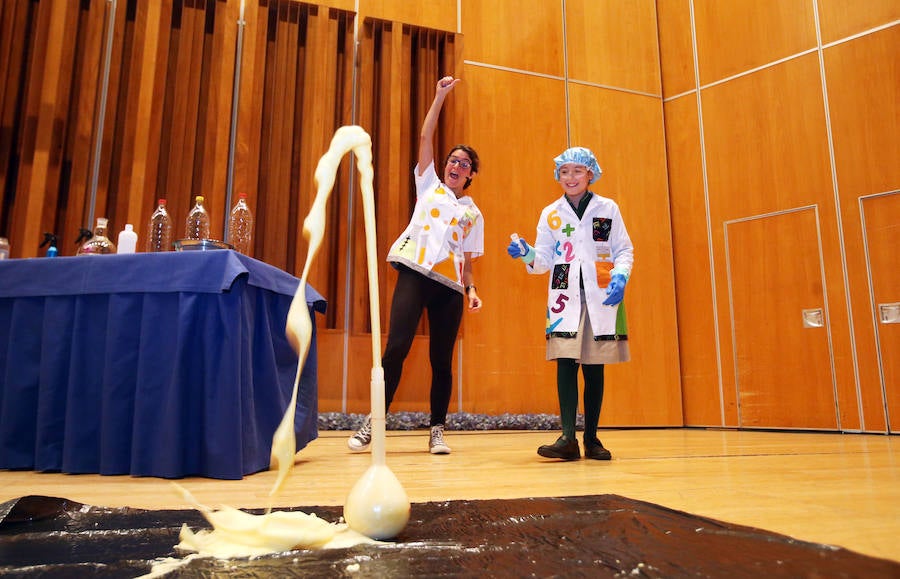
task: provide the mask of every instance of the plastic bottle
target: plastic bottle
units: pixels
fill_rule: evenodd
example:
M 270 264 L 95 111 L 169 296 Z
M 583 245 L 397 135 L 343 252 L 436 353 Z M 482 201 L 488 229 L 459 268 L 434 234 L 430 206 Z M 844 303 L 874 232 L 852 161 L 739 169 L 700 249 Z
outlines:
M 189 213 L 186 222 L 186 226 L 185 239 L 197 239 L 202 240 L 209 239 L 209 233 L 210 223 L 209 216 L 204 207 L 204 196 L 196 196 L 194 206 Z
M 4 237 L 0 237 L 0 260 L 9 259 L 9 244 L 8 239 Z
M 151 216 L 148 226 L 148 231 L 146 247 L 146 251 L 150 252 L 169 251 L 172 249 L 172 220 L 166 208 L 167 203 L 166 199 L 159 199 L 157 208 Z
M 45 246 L 49 246 L 46 252 L 46 257 L 52 258 L 53 257 L 57 257 L 58 253 L 57 243 L 58 241 L 56 235 L 50 232 L 44 232 L 44 239 L 39 247 L 42 248 Z
M 95 229 L 92 237 L 83 243 L 75 255 L 87 255 L 114 254 L 117 252 L 115 244 L 107 237 L 108 218 L 99 217 L 97 220 Z
M 126 224 L 124 230 L 119 233 L 117 239 L 118 253 L 122 254 L 129 253 L 136 253 L 137 237 L 136 231 L 134 232 L 132 224 Z
M 235 250 L 245 255 L 250 255 L 252 246 L 253 226 L 253 216 L 251 211 L 246 203 L 247 193 L 240 193 L 238 201 L 232 210 L 229 219 L 229 236 L 228 241 L 233 245 Z

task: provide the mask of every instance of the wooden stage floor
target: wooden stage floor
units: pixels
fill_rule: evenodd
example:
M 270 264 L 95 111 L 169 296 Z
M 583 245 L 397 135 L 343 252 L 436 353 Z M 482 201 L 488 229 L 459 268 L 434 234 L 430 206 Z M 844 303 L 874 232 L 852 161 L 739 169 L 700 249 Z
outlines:
M 434 456 L 427 453 L 427 431 L 387 432 L 387 461 L 413 502 L 477 499 L 616 494 L 732 523 L 759 528 L 803 540 L 843 547 L 863 554 L 900 561 L 900 440 L 895 436 L 854 434 L 686 429 L 601 430 L 600 437 L 613 454 L 612 462 L 585 460 L 561 463 L 536 456 L 536 446 L 554 441 L 558 433 L 545 431 L 512 431 L 446 432 L 452 455 Z M 167 479 L 114 476 L 53 474 L 28 471 L 0 471 L 0 501 L 30 495 L 62 497 L 91 505 L 153 509 L 190 509 Z M 371 463 L 370 453 L 352 454 L 346 447 L 348 432 L 322 431 L 319 438 L 297 454 L 294 471 L 272 506 L 342 505 L 350 489 Z M 250 475 L 239 481 L 191 478 L 177 480 L 203 504 L 255 508 L 268 507 L 274 471 Z

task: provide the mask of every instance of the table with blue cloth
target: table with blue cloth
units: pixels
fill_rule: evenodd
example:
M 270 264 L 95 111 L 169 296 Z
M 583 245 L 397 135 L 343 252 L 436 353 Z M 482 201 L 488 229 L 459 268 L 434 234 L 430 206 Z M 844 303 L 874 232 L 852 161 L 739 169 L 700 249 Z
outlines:
M 285 337 L 286 316 L 300 280 L 281 270 L 230 250 L 214 250 L 5 260 L 0 261 L 0 469 L 28 469 L 42 471 L 179 478 L 191 475 L 232 480 L 269 468 L 272 437 L 290 401 L 299 359 Z M 306 298 L 313 324 L 313 339 L 300 381 L 295 424 L 298 451 L 318 436 L 315 312 L 325 313 L 325 299 L 307 285 Z

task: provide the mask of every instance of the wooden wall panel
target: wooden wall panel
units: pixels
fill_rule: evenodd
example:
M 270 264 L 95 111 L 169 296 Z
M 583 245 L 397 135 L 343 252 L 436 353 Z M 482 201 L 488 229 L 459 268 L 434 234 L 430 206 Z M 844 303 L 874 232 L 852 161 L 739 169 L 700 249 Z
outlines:
M 389 302 L 397 278 L 384 259 L 391 244 L 407 225 L 415 202 L 415 191 L 410 189 L 410 177 L 417 149 L 412 136 L 418 135 L 421 119 L 412 120 L 412 115 L 422 112 L 417 99 L 414 103 L 411 86 L 426 84 L 414 77 L 409 68 L 411 46 L 410 29 L 400 25 L 382 21 L 369 20 L 364 23 L 363 38 L 359 122 L 372 136 L 375 171 L 376 211 L 378 224 L 379 270 L 379 294 L 383 296 L 380 313 L 384 332 L 388 329 Z M 355 333 L 368 333 L 371 329 L 366 280 L 360 279 L 353 296 L 351 330 Z M 364 271 L 366 262 L 363 214 L 360 207 L 353 215 L 353 247 L 359 249 L 352 256 L 355 271 Z M 428 80 L 437 83 L 438 72 L 432 69 Z
M 313 4 L 335 8 L 349 12 L 358 11 L 360 21 L 370 18 L 419 26 L 449 32 L 458 32 L 457 9 L 457 0 L 417 0 L 413 2 L 398 2 L 394 0 L 316 0 Z M 247 0 L 248 7 L 260 4 L 265 0 Z
M 368 18 L 363 24 L 361 38 L 359 115 L 358 122 L 372 135 L 375 172 L 379 289 L 381 329 L 385 334 L 389 328 L 389 311 L 397 274 L 385 261 L 390 246 L 406 226 L 415 203 L 415 189 L 412 172 L 417 160 L 418 138 L 422 121 L 433 99 L 438 78 L 446 74 L 459 75 L 459 44 L 455 34 Z M 350 332 L 348 344 L 346 406 L 351 411 L 365 411 L 369 406 L 370 373 L 372 366 L 368 282 L 365 275 L 364 226 L 361 207 L 352 215 L 351 238 L 353 272 L 352 283 Z M 428 360 L 428 327 L 423 315 L 415 342 L 405 362 L 402 379 L 391 410 L 422 410 L 428 408 L 431 372 Z M 435 155 L 439 162 L 452 145 L 465 140 L 454 121 L 461 97 L 458 88 L 445 102 L 435 137 Z
M 862 2 L 855 0 L 815 0 L 818 2 L 820 23 L 822 34 L 822 42 L 826 44 L 881 26 L 897 21 L 900 17 L 900 4 L 895 0 L 869 0 Z
M 256 217 L 257 248 L 268 257 L 267 261 L 286 270 L 300 272 L 295 261 L 306 255 L 306 245 L 296 231 L 302 227 L 302 219 L 305 214 L 300 207 L 294 206 L 295 212 L 291 210 L 291 196 L 285 194 L 291 187 L 293 148 L 293 135 L 296 117 L 299 112 L 296 77 L 302 62 L 302 47 L 298 30 L 307 26 L 309 21 L 309 11 L 301 12 L 289 2 L 281 2 L 270 8 L 265 21 L 260 20 L 260 25 L 266 25 L 265 39 L 266 63 L 265 91 L 262 104 L 263 118 L 261 141 L 261 166 L 258 196 L 261 201 Z M 306 209 L 315 195 L 308 179 L 301 184 L 307 193 Z M 317 281 L 311 273 L 310 280 L 315 288 Z
M 237 3 L 221 3 L 216 3 L 213 21 L 207 23 L 203 49 L 204 73 L 201 79 L 204 96 L 201 106 L 201 117 L 197 143 L 198 161 L 195 165 L 194 187 L 200 190 L 219 193 L 215 198 L 218 202 L 211 206 L 217 211 L 213 223 L 218 229 L 223 240 L 227 238 L 228 218 L 231 208 L 228 204 L 226 192 L 227 186 L 229 143 L 231 131 L 231 120 L 235 67 L 235 57 L 228 58 L 224 55 L 234 54 L 238 30 L 239 8 Z M 146 206 L 138 206 L 138 215 L 146 214 Z M 236 191 L 234 197 L 235 203 L 238 195 Z
M 346 409 L 344 387 L 345 364 L 348 354 L 345 343 L 347 334 L 341 329 L 329 329 L 323 327 L 321 316 L 317 316 L 316 340 L 317 352 L 318 406 L 319 412 L 342 412 Z M 348 410 L 355 412 L 368 412 L 369 404 L 357 403 Z M 366 356 L 366 359 L 371 359 L 371 342 L 368 340 L 369 350 L 360 350 L 360 355 Z M 369 379 L 362 377 L 362 384 L 355 384 L 361 390 L 369 384 Z M 343 305 L 329 301 L 328 308 L 341 307 Z
M 307 244 L 302 233 L 303 222 L 317 193 L 314 172 L 319 159 L 328 147 L 334 132 L 340 125 L 351 124 L 353 41 L 353 15 L 339 10 L 286 1 L 270 2 L 264 10 L 248 9 L 238 124 L 235 189 L 234 194 L 244 190 L 255 203 L 255 257 L 298 275 L 306 262 Z M 334 306 L 344 301 L 346 293 L 346 228 L 349 200 L 348 157 L 328 199 L 326 234 L 310 272 L 310 283 L 330 301 L 322 328 L 343 327 L 345 308 Z
M 635 264 L 626 292 L 628 327 L 632 359 L 630 363 L 612 365 L 607 368 L 607 395 L 604 401 L 603 424 L 683 425 L 673 277 L 671 216 L 669 210 L 662 104 L 661 99 L 573 84 L 569 87 L 572 124 L 570 144 L 588 146 L 597 156 L 603 175 L 592 187 L 592 191 L 618 202 L 635 248 Z M 653 404 L 635 404 L 635 400 L 653 400 Z M 615 115 L 597 111 L 616 111 Z
M 695 89 L 694 60 L 690 0 L 656 0 L 659 46 L 661 82 L 663 96 L 667 98 Z
M 495 0 L 491 2 L 480 0 L 462 0 L 462 31 L 467 37 L 465 59 L 491 65 L 561 77 L 564 73 L 564 44 L 562 4 L 559 0 L 533 0 L 524 11 L 521 0 Z
M 147 234 L 148 208 L 155 206 L 158 199 L 156 187 L 159 152 L 159 107 L 155 106 L 156 66 L 161 36 L 167 28 L 161 23 L 162 3 L 150 3 L 136 7 L 135 18 L 125 19 L 123 14 L 124 40 L 128 53 L 123 56 L 123 62 L 128 64 L 129 71 L 123 80 L 122 93 L 137 96 L 123 99 L 119 141 L 121 145 L 117 149 L 118 165 L 131 169 L 121 175 L 119 190 L 127 205 L 124 211 L 126 223 L 132 223 L 138 236 L 138 250 L 143 251 Z
M 25 83 L 21 111 L 25 118 L 21 128 L 21 165 L 18 169 L 18 186 L 16 197 L 24 201 L 13 206 L 8 235 L 11 246 L 11 256 L 35 256 L 44 231 L 54 231 L 55 217 L 53 210 L 59 203 L 58 190 L 63 159 L 58 153 L 65 138 L 63 130 L 69 111 L 66 97 L 73 68 L 72 45 L 75 38 L 73 32 L 77 27 L 78 7 L 67 3 L 45 3 L 34 8 L 29 47 L 33 60 L 40 63 L 20 79 Z
M 357 3 L 357 0 L 318 0 L 314 3 L 317 5 L 334 8 L 349 12 L 353 12 Z M 261 3 L 265 0 L 248 0 L 248 3 Z
M 258 104 L 263 102 L 266 89 L 267 72 L 266 67 L 266 39 L 268 27 L 268 18 L 265 8 L 261 8 L 258 1 L 253 0 L 245 5 L 245 24 L 241 40 L 243 53 L 240 68 L 241 81 L 238 93 L 238 119 L 235 138 L 235 155 L 233 163 L 233 193 L 244 192 L 248 194 L 248 204 L 253 212 L 255 221 L 255 228 L 259 228 L 263 205 L 259 197 L 260 186 L 264 178 L 261 166 L 261 159 L 264 155 L 263 128 L 263 107 Z M 262 258 L 260 236 L 255 232 L 253 243 L 253 257 Z
M 820 74 L 817 54 L 809 54 L 705 89 L 702 94 L 703 121 L 693 129 L 697 97 L 686 94 L 666 104 L 669 169 L 675 236 L 676 283 L 680 293 L 702 291 L 703 282 L 686 265 L 702 246 L 702 240 L 681 234 L 679 214 L 702 215 L 699 178 L 708 182 L 719 341 L 717 345 L 707 300 L 678 299 L 686 424 L 705 425 L 715 409 L 705 398 L 715 391 L 710 381 L 716 379 L 712 346 L 727 354 L 732 349 L 731 329 L 725 305 L 722 221 L 810 204 L 819 206 L 836 372 L 841 425 L 844 430 L 884 431 L 880 389 L 874 386 L 877 370 L 872 307 L 867 293 L 858 197 L 897 189 L 897 85 L 895 61 L 896 29 L 895 25 L 824 49 L 825 85 Z M 865 5 L 837 0 L 819 0 L 817 6 L 807 2 L 728 2 L 694 1 L 701 84 L 708 84 L 815 48 L 815 7 L 819 9 L 823 42 L 830 42 L 896 21 L 896 3 L 872 2 Z M 689 4 L 683 0 L 658 0 L 664 93 L 669 97 L 679 94 L 666 79 L 674 77 L 688 88 Z M 724 380 L 723 401 L 726 425 L 737 425 L 733 404 L 733 364 L 727 355 L 720 370 Z M 830 119 L 824 117 L 823 85 L 828 87 Z M 694 320 L 708 319 L 704 326 Z
M 847 257 L 847 281 L 851 289 L 853 326 L 857 351 L 864 421 L 867 428 L 878 430 L 885 428 L 884 413 L 878 372 L 873 306 L 869 299 L 867 268 L 858 198 L 900 189 L 900 139 L 900 67 L 896 66 L 896 49 L 900 44 L 900 27 L 894 27 L 827 48 L 824 53 L 837 179 L 840 196 Z M 893 216 L 894 223 L 900 223 L 900 213 Z M 892 61 L 895 66 L 885 66 Z
M 474 263 L 475 282 L 484 304 L 480 314 L 464 314 L 462 401 L 465 411 L 491 414 L 533 412 L 558 413 L 555 364 L 545 360 L 545 341 L 547 277 L 528 274 L 520 260 L 512 260 L 505 251 L 511 233 L 516 232 L 530 242 L 534 242 L 538 218 L 543 207 L 562 194 L 553 177 L 553 157 L 566 148 L 565 84 L 560 81 L 469 65 L 465 65 L 461 95 L 466 98 L 465 137 L 479 153 L 483 164 L 470 191 L 485 217 L 485 255 Z
M 148 42 L 144 56 L 133 63 L 134 75 L 139 75 L 142 81 L 137 89 L 141 91 L 140 96 L 131 98 L 140 104 L 135 123 L 148 125 L 145 141 L 140 131 L 135 131 L 136 151 L 146 147 L 138 162 L 146 166 L 145 191 L 145 211 L 153 211 L 157 205 L 156 200 L 166 198 L 168 210 L 173 220 L 173 239 L 177 236 L 181 224 L 177 222 L 188 214 L 190 199 L 180 197 L 166 188 L 168 166 L 163 161 L 167 152 L 162 145 L 166 128 L 164 121 L 170 114 L 165 102 L 166 84 L 172 58 L 170 49 L 173 2 L 160 2 L 157 10 L 138 11 L 136 16 L 144 16 L 143 20 L 136 18 L 135 28 L 145 28 Z M 139 244 L 146 239 L 146 231 L 142 226 L 139 231 Z M 145 212 L 145 227 L 149 216 Z
M 309 19 L 306 29 L 297 32 L 305 36 L 297 76 L 303 79 L 295 96 L 297 111 L 294 119 L 292 153 L 289 159 L 291 189 L 296 191 L 297 201 L 292 201 L 293 222 L 298 230 L 310 208 L 316 192 L 314 173 L 320 157 L 326 150 L 338 126 L 351 124 L 352 80 L 352 16 L 346 13 L 318 8 L 315 17 Z M 337 307 L 327 314 L 325 328 L 342 327 L 345 313 L 339 305 L 346 301 L 347 270 L 345 257 L 347 248 L 346 226 L 351 194 L 359 200 L 358 186 L 349 182 L 352 157 L 348 154 L 342 164 L 344 169 L 336 181 L 328 203 L 328 230 L 310 274 L 313 287 L 322 288 Z M 307 242 L 298 238 L 294 248 L 294 272 L 301 272 L 306 260 Z
M 837 225 L 823 103 L 816 55 L 811 54 L 703 91 L 703 114 L 710 206 L 720 320 L 727 320 L 724 262 L 722 223 L 726 220 L 755 216 L 810 205 L 820 206 L 828 302 L 834 345 L 842 426 L 853 429 L 860 426 L 850 347 L 839 235 Z M 723 358 L 723 380 L 726 389 L 732 386 L 733 369 L 727 358 Z M 730 334 L 723 330 L 720 334 L 722 351 L 731 351 Z
M 813 207 L 730 223 L 726 225 L 728 275 L 731 317 L 733 321 L 735 381 L 739 401 L 740 427 L 836 429 L 840 426 L 837 421 L 834 381 L 830 359 L 830 342 L 819 246 L 817 212 Z M 805 327 L 803 312 L 807 309 L 820 309 L 825 320 L 821 327 Z M 765 248 L 766 259 L 760 259 L 760 248 Z
M 867 358 L 864 362 L 870 370 L 877 371 L 876 381 L 867 383 L 864 401 L 871 400 L 870 404 L 864 405 L 867 426 L 872 430 L 883 424 L 893 433 L 900 433 L 900 324 L 883 319 L 880 306 L 900 303 L 900 268 L 896 268 L 896 251 L 900 244 L 900 189 L 891 193 L 872 196 L 862 200 L 861 207 L 866 241 L 867 277 L 871 284 L 871 297 L 874 310 L 868 320 L 874 319 L 877 329 L 874 344 L 877 354 L 874 360 Z M 887 421 L 881 420 L 882 407 L 887 409 Z
M 101 114 L 98 106 L 100 95 L 100 67 L 105 49 L 109 10 L 102 5 L 94 4 L 92 9 L 69 12 L 72 19 L 68 24 L 63 46 L 66 56 L 59 72 L 61 76 L 58 86 L 60 103 L 65 103 L 66 113 L 59 111 L 56 120 L 59 140 L 53 168 L 47 173 L 44 185 L 48 201 L 52 199 L 53 203 L 45 202 L 41 217 L 42 231 L 59 235 L 57 246 L 61 255 L 72 255 L 77 248 L 74 242 L 81 227 L 93 228 L 87 207 L 91 198 L 97 134 L 97 122 Z M 102 165 L 102 158 L 97 183 L 95 202 L 100 215 L 112 218 L 116 212 L 114 204 L 108 202 L 108 165 Z M 30 238 L 23 249 L 38 254 L 38 238 Z M 109 119 L 113 117 L 108 110 L 105 118 Z M 109 132 L 103 138 L 108 142 Z
M 732 0 L 725 2 L 714 0 L 694 0 L 700 81 L 704 85 L 781 59 L 816 47 L 814 9 L 811 0 Z
M 714 214 L 729 219 L 767 213 L 812 203 L 821 198 L 832 199 L 831 177 L 823 99 L 819 81 L 818 61 L 815 55 L 808 55 L 703 91 L 703 108 L 709 179 Z
M 203 188 L 204 176 L 215 164 L 215 159 L 204 158 L 204 139 L 208 123 L 208 108 L 215 97 L 210 86 L 211 68 L 216 65 L 208 57 L 208 45 L 215 42 L 215 33 L 209 29 L 206 10 L 189 9 L 191 3 L 187 2 L 184 8 L 188 29 L 192 33 L 185 40 L 190 49 L 190 60 L 185 61 L 190 72 L 190 80 L 185 84 L 188 88 L 188 122 L 194 125 L 184 137 L 183 145 L 188 161 L 183 170 L 185 189 L 197 193 L 204 192 L 207 199 L 206 205 L 210 215 L 210 235 L 216 239 L 224 239 L 223 216 L 227 211 L 223 191 Z M 195 3 L 194 8 L 206 8 L 200 3 Z M 182 57 L 185 53 L 181 51 L 177 56 Z
M 196 131 L 201 61 L 197 53 L 202 40 L 205 19 L 201 11 L 193 7 L 193 3 L 183 5 L 176 1 L 173 7 L 171 34 L 168 47 L 168 67 L 164 85 L 165 99 L 161 148 L 161 167 L 166 178 L 163 183 L 170 201 L 169 210 L 174 220 L 174 238 L 185 238 L 186 230 L 185 218 L 193 205 L 195 196 L 205 194 L 210 214 L 210 235 L 221 240 L 221 227 L 216 227 L 222 214 L 212 206 L 216 201 L 209 193 L 194 188 L 192 181 L 195 153 L 193 146 Z
M 110 11 L 112 5 L 106 2 L 91 2 L 88 10 L 81 13 L 79 26 L 72 100 L 78 112 L 70 122 L 65 150 L 69 160 L 69 184 L 60 184 L 60 195 L 67 200 L 66 209 L 58 212 L 59 255 L 72 255 L 77 248 L 73 243 L 79 227 L 93 228 L 89 214 L 109 218 L 111 238 L 128 223 L 132 223 L 139 235 L 143 234 L 143 222 L 147 216 L 146 209 L 154 200 L 152 190 L 145 196 L 148 129 L 159 128 L 159 117 L 151 117 L 147 105 L 160 97 L 152 92 L 155 71 L 141 65 L 156 61 L 158 55 L 153 52 L 158 43 L 159 4 L 152 7 L 158 21 L 147 26 L 147 12 L 142 5 L 129 12 L 120 2 L 114 15 Z M 103 79 L 103 67 L 106 56 L 108 27 L 114 29 L 105 111 L 98 112 Z M 91 191 L 94 172 L 97 122 L 102 114 L 104 123 L 95 203 L 91 207 Z M 152 169 L 151 187 L 156 178 L 154 165 Z M 140 98 L 142 87 L 148 93 Z M 172 12 L 168 5 L 169 21 Z M 150 54 L 143 52 L 149 46 Z
M 858 195 L 887 191 L 896 188 L 900 178 L 900 141 L 897 137 L 900 132 L 900 68 L 897 57 L 897 49 L 900 44 L 900 24 L 879 32 L 828 48 L 824 52 L 825 69 L 828 82 L 828 93 L 834 142 L 835 160 L 840 189 L 847 196 L 842 199 L 850 204 Z
M 624 3 L 616 0 L 568 0 L 565 4 L 566 33 L 568 57 L 568 77 L 572 80 L 582 81 L 656 95 L 660 95 L 660 65 L 655 1 L 651 0 Z
M 390 0 L 359 0 L 359 13 L 362 18 L 373 17 L 381 20 L 399 22 L 442 31 L 457 32 L 458 28 L 457 10 L 458 0 L 418 0 L 414 2 Z
M 20 112 L 22 105 L 22 91 L 18 90 L 27 72 L 27 65 L 25 58 L 29 25 L 29 13 L 27 0 L 19 0 L 15 2 L 0 3 L 0 85 L 7 88 L 0 91 L 0 186 L 0 236 L 11 237 L 11 214 L 12 202 L 6 198 L 12 197 L 9 184 L 17 170 L 18 153 L 16 149 L 17 136 L 21 134 L 22 116 Z M 8 90 L 15 86 L 17 90 Z M 17 240 L 13 239 L 14 247 Z
M 721 353 L 718 344 L 716 312 L 714 306 L 713 282 L 704 187 L 698 103 L 695 95 L 665 103 L 665 125 L 675 281 L 676 290 L 675 297 L 678 316 L 678 337 L 684 424 L 691 426 L 714 426 L 738 421 L 734 390 L 722 391 L 718 368 Z

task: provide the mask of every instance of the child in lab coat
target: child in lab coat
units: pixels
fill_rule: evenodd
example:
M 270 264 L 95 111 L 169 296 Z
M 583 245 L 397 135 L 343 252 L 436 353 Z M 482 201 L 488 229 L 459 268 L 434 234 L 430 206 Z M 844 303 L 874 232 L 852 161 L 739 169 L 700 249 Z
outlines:
M 564 194 L 544 208 L 539 219 L 534 247 L 515 235 L 508 248 L 509 256 L 524 260 L 528 273 L 539 274 L 549 272 L 546 333 L 547 359 L 557 361 L 557 383 L 562 433 L 555 443 L 540 446 L 537 451 L 540 456 L 565 460 L 579 459 L 581 455 L 575 432 L 578 392 L 577 374 L 580 365 L 584 378 L 584 457 L 599 460 L 611 460 L 611 454 L 596 436 L 604 390 L 604 365 L 629 361 L 629 354 L 623 302 L 624 292 L 633 264 L 633 247 L 617 204 L 590 191 L 590 187 L 602 174 L 593 152 L 583 146 L 568 149 L 554 159 L 556 179 Z

